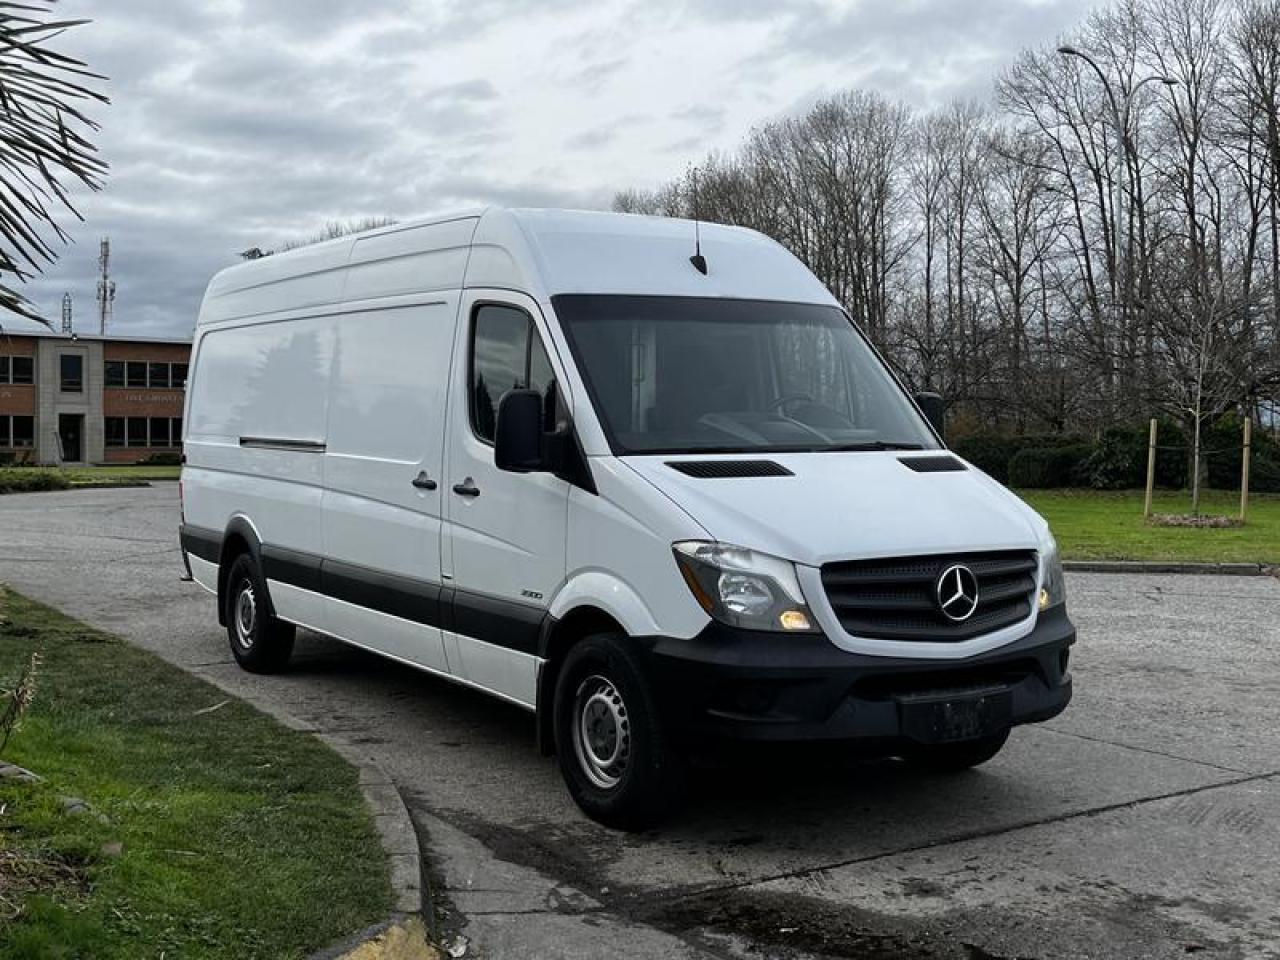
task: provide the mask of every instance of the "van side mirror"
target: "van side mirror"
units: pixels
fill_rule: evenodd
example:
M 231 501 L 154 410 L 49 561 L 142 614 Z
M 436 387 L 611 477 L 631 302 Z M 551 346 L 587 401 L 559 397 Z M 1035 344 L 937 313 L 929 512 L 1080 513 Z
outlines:
M 923 392 L 915 394 L 915 401 L 929 422 L 940 436 L 945 439 L 945 415 L 946 405 L 944 399 L 940 394 L 932 392 Z
M 529 389 L 511 390 L 503 396 L 498 407 L 495 432 L 495 464 L 501 470 L 513 472 L 535 472 L 545 470 L 543 451 L 543 397 L 538 391 Z

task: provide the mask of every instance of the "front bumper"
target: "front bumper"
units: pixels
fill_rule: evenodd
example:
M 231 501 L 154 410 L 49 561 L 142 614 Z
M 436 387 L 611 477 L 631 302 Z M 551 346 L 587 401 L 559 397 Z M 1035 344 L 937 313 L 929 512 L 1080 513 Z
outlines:
M 823 635 L 796 635 L 738 630 L 714 623 L 692 639 L 652 638 L 645 642 L 646 655 L 662 713 L 681 739 L 764 741 L 847 740 L 890 744 L 911 738 L 903 720 L 902 699 L 943 691 L 961 695 L 966 691 L 1008 691 L 1008 726 L 1047 720 L 1064 710 L 1073 695 L 1067 653 L 1077 634 L 1062 604 L 1041 614 L 1030 634 L 994 650 L 961 660 L 885 657 L 841 651 Z

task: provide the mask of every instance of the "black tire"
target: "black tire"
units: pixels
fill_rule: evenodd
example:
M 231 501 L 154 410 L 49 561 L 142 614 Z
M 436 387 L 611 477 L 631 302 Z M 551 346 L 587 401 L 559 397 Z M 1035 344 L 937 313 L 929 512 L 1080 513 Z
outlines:
M 225 616 L 230 647 L 234 657 L 242 668 L 253 673 L 274 673 L 283 669 L 291 657 L 296 631 L 294 626 L 270 615 L 265 581 L 251 555 L 244 552 L 233 561 L 227 577 L 225 599 Z
M 571 649 L 560 670 L 554 700 L 555 741 L 560 768 L 572 798 L 589 817 L 608 826 L 626 830 L 638 830 L 653 825 L 675 806 L 683 792 L 684 778 L 683 759 L 672 750 L 650 685 L 626 636 L 617 634 L 598 634 L 586 638 Z
M 1004 746 L 1011 732 L 1007 729 L 998 734 L 973 740 L 945 744 L 913 745 L 902 753 L 903 759 L 915 766 L 932 773 L 957 773 L 980 765 L 994 758 Z

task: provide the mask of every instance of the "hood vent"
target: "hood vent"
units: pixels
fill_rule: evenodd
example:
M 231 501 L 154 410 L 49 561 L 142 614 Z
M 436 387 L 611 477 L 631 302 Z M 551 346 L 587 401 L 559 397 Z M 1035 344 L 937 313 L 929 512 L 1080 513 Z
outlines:
M 773 461 L 763 460 L 713 460 L 711 461 L 675 461 L 665 463 L 668 467 L 692 477 L 702 479 L 710 479 L 794 476 L 793 472 Z
M 911 470 L 921 473 L 957 472 L 967 470 L 966 466 L 959 460 L 951 456 L 920 456 L 916 457 L 902 457 L 898 460 Z

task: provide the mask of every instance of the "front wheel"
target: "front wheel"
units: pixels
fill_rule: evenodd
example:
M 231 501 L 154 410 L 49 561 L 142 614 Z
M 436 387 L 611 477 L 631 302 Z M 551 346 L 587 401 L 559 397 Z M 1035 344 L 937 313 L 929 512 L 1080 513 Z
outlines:
M 903 751 L 902 758 L 911 764 L 927 771 L 937 773 L 956 773 L 978 766 L 994 758 L 1004 746 L 1009 736 L 1009 729 L 997 734 L 973 740 L 942 744 L 916 744 Z
M 650 685 L 625 635 L 601 634 L 586 638 L 569 652 L 561 669 L 554 699 L 556 748 L 562 773 L 573 799 L 588 816 L 609 826 L 632 830 L 648 827 L 668 811 L 679 794 L 683 780 L 681 760 L 671 751 Z
M 231 650 L 239 665 L 246 670 L 255 673 L 272 673 L 283 669 L 290 659 L 295 639 L 295 626 L 269 615 L 265 584 L 251 555 L 245 553 L 236 558 L 229 571 L 225 598 L 226 606 L 225 616 Z

